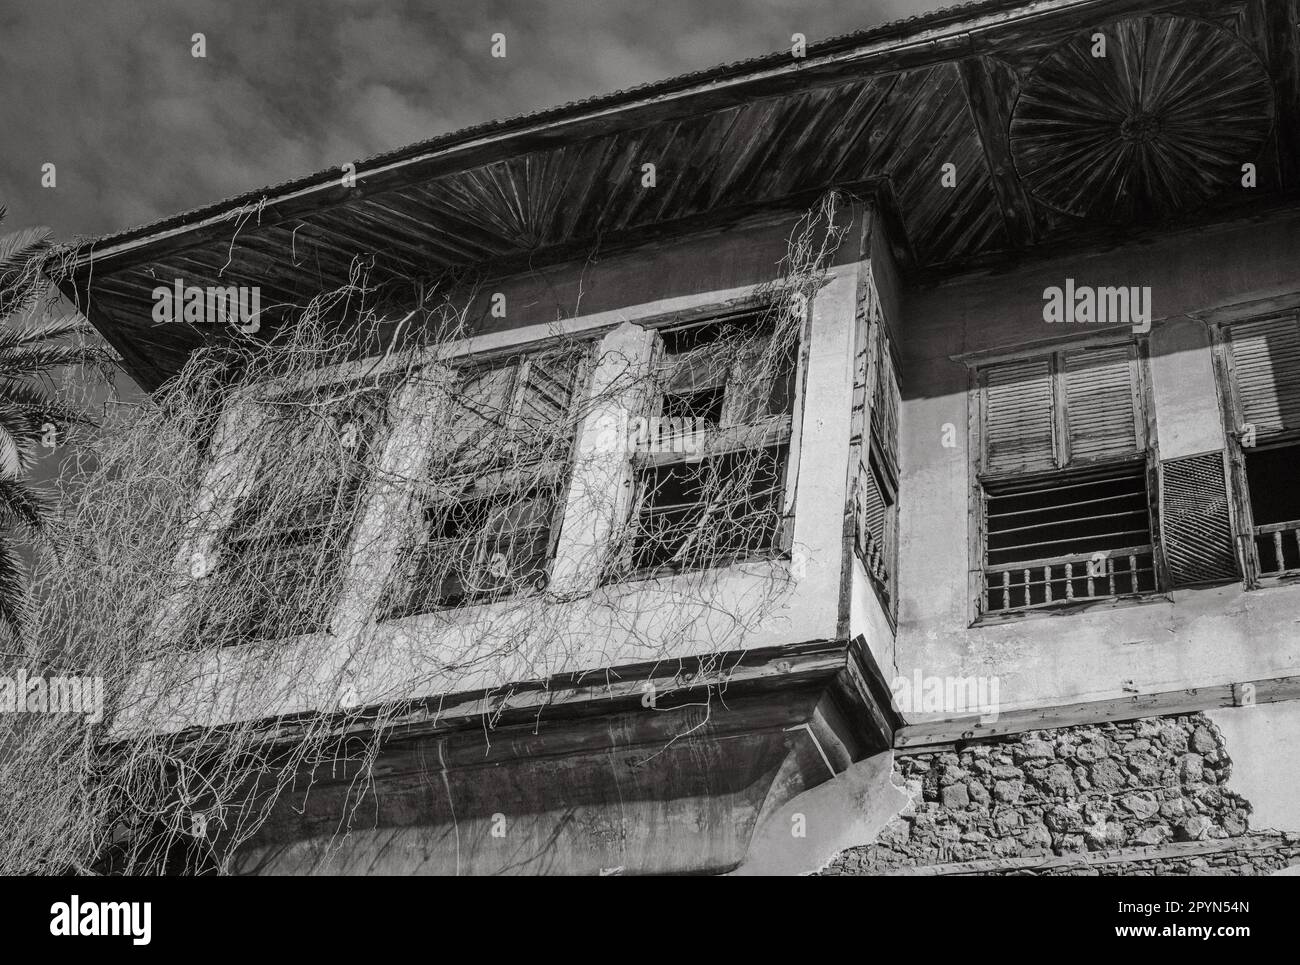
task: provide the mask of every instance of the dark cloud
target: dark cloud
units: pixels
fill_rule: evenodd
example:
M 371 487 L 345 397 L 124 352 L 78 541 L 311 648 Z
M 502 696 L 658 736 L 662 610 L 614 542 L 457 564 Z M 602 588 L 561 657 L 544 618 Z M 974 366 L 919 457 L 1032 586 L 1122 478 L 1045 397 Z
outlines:
M 0 15 L 0 200 L 11 208 L 8 226 L 47 223 L 63 238 L 119 229 L 486 120 L 514 115 L 783 48 L 795 30 L 817 40 L 946 5 L 928 0 L 884 0 L 858 4 L 835 0 L 701 2 L 697 0 L 488 0 L 474 3 L 359 0 L 188 0 L 181 4 L 147 0 L 7 0 Z M 57 164 L 57 188 L 40 188 L 41 164 Z M 490 58 L 490 36 L 506 34 L 508 58 Z M 207 58 L 191 57 L 191 35 L 206 34 Z

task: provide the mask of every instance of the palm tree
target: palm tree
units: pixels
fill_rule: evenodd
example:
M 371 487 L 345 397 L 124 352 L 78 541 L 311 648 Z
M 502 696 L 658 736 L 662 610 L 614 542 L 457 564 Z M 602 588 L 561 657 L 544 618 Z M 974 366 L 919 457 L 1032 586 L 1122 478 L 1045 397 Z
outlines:
M 51 283 L 43 268 L 50 249 L 48 228 L 33 228 L 0 235 L 0 643 L 20 640 L 29 618 L 27 566 L 19 549 L 20 542 L 32 543 L 50 536 L 54 505 L 50 496 L 27 481 L 40 455 L 42 441 L 57 438 L 67 427 L 87 420 L 56 398 L 52 376 L 59 367 L 103 361 L 102 351 L 82 338 L 91 331 L 79 314 L 50 317 L 45 310 Z M 0 204 L 0 223 L 7 210 Z

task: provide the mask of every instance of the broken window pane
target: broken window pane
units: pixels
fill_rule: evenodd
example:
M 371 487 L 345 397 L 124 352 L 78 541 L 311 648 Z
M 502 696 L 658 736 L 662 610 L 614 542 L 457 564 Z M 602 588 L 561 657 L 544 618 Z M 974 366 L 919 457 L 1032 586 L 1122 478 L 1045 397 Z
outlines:
M 552 527 L 567 480 L 576 420 L 574 399 L 584 353 L 573 349 L 512 359 L 468 372 L 452 394 L 444 431 L 430 460 L 422 530 L 404 555 L 383 607 L 387 618 L 417 614 L 453 606 L 496 599 L 545 586 L 552 547 Z
M 630 525 L 614 555 L 610 578 L 701 569 L 781 553 L 788 521 L 782 516 L 797 357 L 797 338 L 778 345 L 771 324 L 752 314 L 692 325 L 663 332 L 654 411 L 660 419 L 635 461 L 635 502 Z
M 399 608 L 403 614 L 427 612 L 434 609 L 493 599 L 544 586 L 548 557 L 550 526 L 557 505 L 554 491 L 533 490 L 523 493 L 468 500 L 427 509 L 425 522 L 428 539 L 414 556 L 409 575 L 411 590 L 405 604 Z
M 709 567 L 779 551 L 782 526 L 781 503 L 788 446 L 784 445 L 757 451 L 741 451 L 692 462 L 676 463 L 642 470 L 637 480 L 640 502 L 629 565 L 634 572 L 665 569 L 679 571 Z

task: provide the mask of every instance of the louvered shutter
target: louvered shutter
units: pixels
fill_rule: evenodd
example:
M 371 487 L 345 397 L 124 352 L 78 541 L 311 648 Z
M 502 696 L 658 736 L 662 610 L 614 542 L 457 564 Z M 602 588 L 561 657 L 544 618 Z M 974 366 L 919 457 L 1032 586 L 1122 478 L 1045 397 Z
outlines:
M 888 530 L 889 523 L 888 518 L 890 504 L 872 468 L 865 463 L 859 463 L 859 497 L 861 501 L 859 516 L 859 546 L 869 573 L 878 581 L 887 581 L 889 547 Z
M 1237 578 L 1237 563 L 1231 526 L 1222 451 L 1162 462 L 1160 469 L 1161 495 L 1161 531 L 1172 583 L 1177 586 Z
M 569 418 L 576 376 L 582 357 L 576 350 L 566 352 L 532 356 L 527 360 L 523 372 L 519 405 L 519 419 L 526 431 L 553 432 Z
M 901 394 L 888 338 L 881 325 L 880 340 L 876 357 L 876 373 L 871 413 L 872 430 L 878 445 L 891 471 L 897 474 L 898 462 L 898 427 L 901 404 Z
M 1133 382 L 1133 346 L 1117 346 L 1068 353 L 1064 355 L 1062 379 L 1064 384 L 1069 459 L 1071 463 L 1131 454 L 1139 450 L 1139 434 L 1134 403 Z
M 1242 424 L 1254 426 L 1257 438 L 1300 427 L 1300 337 L 1295 316 L 1235 324 L 1228 330 Z
M 1051 362 L 1050 357 L 989 366 L 983 370 L 985 413 L 985 448 L 984 471 L 990 473 L 1019 472 L 1054 468 L 1056 455 Z

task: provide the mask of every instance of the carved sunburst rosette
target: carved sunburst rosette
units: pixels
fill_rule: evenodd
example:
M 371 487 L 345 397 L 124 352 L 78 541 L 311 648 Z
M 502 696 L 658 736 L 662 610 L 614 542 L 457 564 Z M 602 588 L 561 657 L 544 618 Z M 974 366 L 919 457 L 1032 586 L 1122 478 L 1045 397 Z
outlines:
M 1272 126 L 1272 94 L 1268 73 L 1254 52 L 1236 36 L 1211 24 L 1189 18 L 1158 16 L 1131 19 L 1074 37 L 1046 54 L 1023 84 L 1010 123 L 1010 149 L 1019 175 L 1032 195 L 1052 208 L 1074 216 L 1112 221 L 1157 221 L 1201 204 L 1230 185 L 1241 184 L 1242 164 L 1255 162 Z M 1095 56 L 1097 33 L 1104 35 L 1104 56 Z

